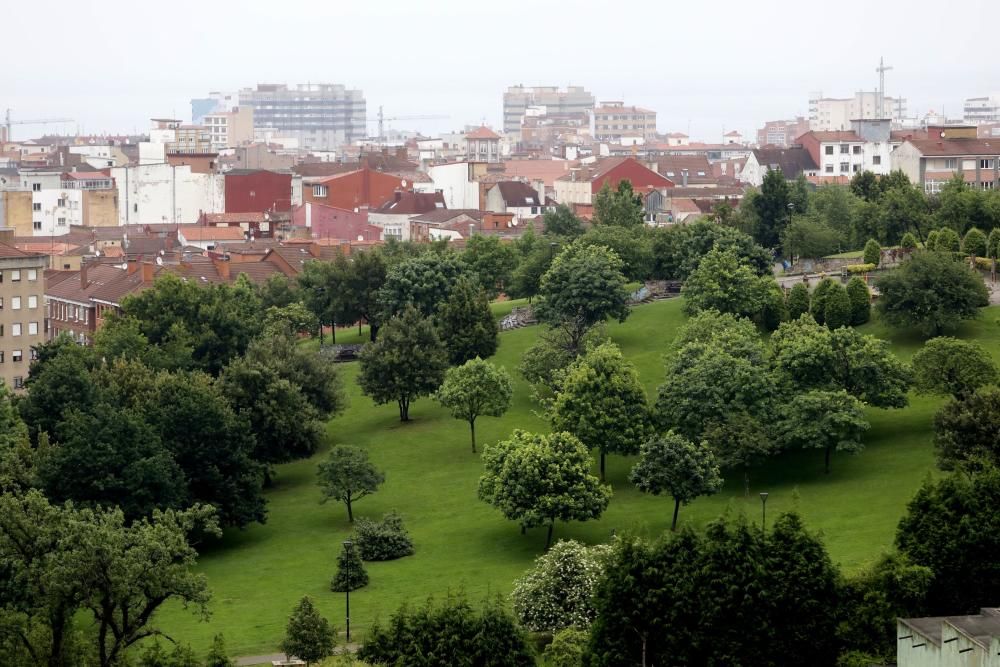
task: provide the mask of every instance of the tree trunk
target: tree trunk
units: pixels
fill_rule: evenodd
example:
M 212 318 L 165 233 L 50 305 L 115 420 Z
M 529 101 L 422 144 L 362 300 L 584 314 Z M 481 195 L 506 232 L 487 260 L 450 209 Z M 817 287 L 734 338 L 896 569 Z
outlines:
M 672 531 L 676 531 L 676 529 L 678 518 L 680 504 L 679 500 L 675 499 L 675 505 L 673 514 L 673 518 L 671 528 Z
M 319 327 L 319 343 L 320 347 L 322 347 L 324 343 L 324 330 L 322 322 L 320 322 Z
M 523 524 L 521 524 L 521 533 L 522 535 L 526 534 L 526 526 Z
M 642 638 L 642 667 L 646 667 L 647 663 L 647 640 L 644 635 Z
M 472 453 L 476 453 L 476 447 L 475 424 L 475 419 L 471 420 L 470 419 L 471 441 L 472 449 Z
M 600 451 L 600 479 L 603 483 L 605 480 L 605 453 L 602 448 Z
M 358 322 L 358 336 L 360 337 L 362 334 L 362 319 L 359 318 L 357 324 Z
M 830 465 L 831 447 L 827 446 L 825 450 L 825 473 L 828 474 L 830 473 Z
M 352 499 L 349 496 L 346 500 L 346 504 L 349 521 L 349 523 L 353 523 Z
M 554 524 L 554 519 L 552 519 L 548 527 L 546 544 L 545 549 L 547 552 L 550 547 L 552 539 Z
M 409 421 L 408 411 L 409 405 L 409 398 L 398 399 L 400 421 L 404 422 Z
M 376 341 L 377 334 L 379 327 L 370 322 L 369 323 L 369 335 L 371 343 Z
M 336 346 L 336 322 L 331 323 L 331 334 L 332 344 Z
M 744 476 L 745 496 L 749 498 L 750 488 L 750 483 L 749 466 L 745 466 L 744 472 Z

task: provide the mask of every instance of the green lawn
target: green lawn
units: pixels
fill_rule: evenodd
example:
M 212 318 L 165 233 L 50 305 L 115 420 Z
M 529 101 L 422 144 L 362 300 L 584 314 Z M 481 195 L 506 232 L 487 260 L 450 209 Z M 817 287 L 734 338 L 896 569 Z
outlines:
M 357 364 L 342 365 L 351 403 L 347 411 L 329 424 L 330 442 L 364 446 L 387 475 L 382 491 L 357 503 L 354 513 L 374 517 L 394 508 L 401 511 L 415 541 L 416 555 L 398 561 L 366 564 L 372 583 L 351 595 L 352 631 L 362 631 L 377 617 L 385 618 L 402 602 L 420 603 L 430 595 L 463 589 L 474 599 L 491 594 L 506 595 L 512 582 L 544 548 L 544 528 L 521 535 L 517 526 L 475 498 L 480 459 L 469 451 L 467 424 L 454 420 L 427 398 L 411 406 L 412 423 L 399 424 L 396 405 L 376 407 L 356 389 Z M 228 533 L 219 543 L 204 547 L 199 569 L 205 574 L 214 593 L 211 621 L 204 623 L 177 607 L 168 609 L 160 618 L 164 631 L 201 649 L 207 646 L 213 634 L 223 632 L 232 653 L 242 655 L 275 651 L 289 611 L 302 594 L 312 595 L 321 610 L 342 630 L 344 622 L 344 596 L 327 590 L 338 549 L 350 532 L 342 506 L 320 503 L 314 476 L 321 455 L 281 467 L 275 488 L 269 492 L 268 524 Z M 753 475 L 751 498 L 744 498 L 739 475 L 734 473 L 722 493 L 681 509 L 681 520 L 700 526 L 724 512 L 746 512 L 756 521 L 760 516 L 759 491 L 769 491 L 768 516 L 797 507 L 811 528 L 821 531 L 835 561 L 850 572 L 891 546 L 895 527 L 909 498 L 934 465 L 929 429 L 938 400 L 915 396 L 910 407 L 899 411 L 869 410 L 872 427 L 866 438 L 867 449 L 859 456 L 834 455 L 831 475 L 823 475 L 821 451 L 787 452 Z M 616 494 L 601 521 L 556 526 L 556 537 L 595 542 L 607 540 L 612 531 L 654 535 L 667 528 L 672 502 L 638 493 L 625 480 L 632 461 L 612 456 L 607 471 Z M 683 320 L 680 299 L 636 307 L 626 325 L 612 324 L 607 330 L 636 366 L 651 397 L 663 376 L 662 356 Z M 516 373 L 517 362 L 539 331 L 531 327 L 504 333 L 495 362 L 506 367 L 515 378 L 515 405 L 504 419 L 482 418 L 476 426 L 481 443 L 504 438 L 514 428 L 546 430 L 529 397 L 529 389 Z M 1000 352 L 999 310 L 994 308 L 959 333 L 980 339 L 996 357 Z M 915 336 L 890 332 L 874 322 L 866 330 L 890 338 L 901 356 L 908 358 L 921 342 Z M 499 315 L 512 306 L 509 302 L 495 305 Z

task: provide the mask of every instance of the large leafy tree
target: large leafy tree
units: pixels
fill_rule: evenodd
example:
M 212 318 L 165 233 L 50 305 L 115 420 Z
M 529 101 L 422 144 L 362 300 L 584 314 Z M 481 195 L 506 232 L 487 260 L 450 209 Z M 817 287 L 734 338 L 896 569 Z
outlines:
M 639 281 L 650 278 L 653 270 L 653 258 L 652 245 L 645 227 L 636 228 L 613 225 L 595 225 L 582 236 L 577 242 L 586 245 L 604 246 L 611 249 L 622 261 L 622 272 L 628 280 Z
M 395 401 L 398 405 L 400 421 L 409 421 L 409 406 L 415 398 L 432 394 L 442 383 L 447 366 L 446 352 L 431 321 L 411 306 L 407 306 L 401 314 L 389 320 L 383 328 L 380 338 L 373 343 L 368 344 L 361 354 L 361 368 L 358 378 L 362 393 L 372 398 L 378 406 Z
M 463 265 L 453 253 L 442 253 L 426 252 L 418 256 L 403 260 L 388 269 L 385 281 L 378 295 L 382 320 L 402 314 L 408 305 L 413 307 L 421 314 L 427 317 L 433 316 L 441 302 L 447 300 L 457 279 L 463 270 Z
M 563 328 L 543 327 L 536 340 L 522 355 L 519 371 L 524 379 L 532 384 L 536 398 L 546 404 L 557 391 L 564 373 L 579 355 L 609 339 L 603 327 L 597 326 L 587 332 L 580 343 L 575 345 L 570 336 Z
M 300 658 L 308 664 L 322 660 L 332 654 L 336 643 L 335 631 L 327 619 L 321 615 L 310 598 L 306 596 L 299 601 L 288 620 L 285 637 L 280 647 L 286 654 Z
M 479 482 L 478 497 L 500 510 L 507 519 L 518 520 L 523 529 L 547 524 L 546 550 L 550 546 L 555 521 L 583 521 L 600 517 L 608 505 L 612 491 L 589 472 L 591 459 L 586 446 L 568 432 L 543 435 L 515 430 L 510 439 L 485 447 L 483 457 L 485 471 Z
M 865 281 L 856 276 L 851 278 L 846 287 L 846 290 L 850 305 L 851 313 L 851 317 L 850 324 L 855 325 L 863 324 L 869 321 L 871 314 L 871 293 Z
M 322 502 L 332 499 L 345 503 L 349 522 L 353 522 L 353 503 L 358 500 L 375 492 L 384 481 L 386 476 L 370 462 L 367 451 L 359 448 L 342 445 L 337 445 L 330 450 L 326 460 L 318 465 L 318 482 L 322 492 Z
M 860 401 L 843 390 L 833 391 L 813 390 L 793 396 L 783 410 L 778 428 L 780 440 L 785 447 L 819 448 L 824 450 L 825 472 L 830 473 L 830 458 L 833 451 L 853 453 L 860 452 L 863 448 L 861 436 L 869 427 Z
M 961 320 L 975 318 L 981 309 L 989 303 L 988 291 L 979 275 L 960 260 L 947 253 L 939 252 L 918 252 L 898 268 L 877 279 L 876 284 L 881 293 L 877 306 L 884 319 L 894 327 L 914 326 L 927 335 L 938 335 L 957 326 Z
M 817 216 L 807 215 L 795 215 L 783 231 L 782 236 L 782 246 L 785 255 L 790 258 L 798 257 L 815 258 L 822 257 L 835 252 L 843 245 L 843 238 L 837 230 L 831 227 L 822 219 Z
M 498 295 L 507 291 L 512 282 L 513 274 L 518 262 L 517 250 L 512 244 L 502 241 L 499 237 L 481 234 L 477 234 L 468 239 L 465 250 L 460 256 L 462 262 L 486 292 L 488 299 L 495 299 Z
M 652 434 L 651 421 L 646 395 L 633 365 L 625 360 L 617 346 L 609 342 L 592 349 L 570 366 L 560 381 L 558 392 L 551 406 L 549 417 L 554 430 L 572 433 L 589 448 L 597 448 L 600 453 L 600 479 L 605 480 L 605 460 L 608 453 L 627 455 L 638 453 L 640 444 Z
M 790 200 L 790 189 L 785 177 L 779 168 L 767 172 L 765 176 L 758 196 L 753 199 L 752 206 L 756 215 L 757 223 L 753 233 L 754 238 L 758 243 L 766 248 L 774 248 L 778 247 L 781 236 L 790 219 L 792 211 L 789 206 Z
M 638 461 L 630 473 L 630 481 L 642 491 L 655 495 L 670 495 L 674 500 L 674 506 L 671 530 L 676 530 L 680 505 L 689 503 L 697 497 L 714 494 L 721 489 L 723 482 L 714 454 L 706 444 L 696 444 L 669 430 L 666 434 L 642 444 Z
M 549 268 L 554 258 L 556 242 L 539 244 L 531 249 L 521 260 L 512 275 L 512 279 L 508 293 L 512 298 L 526 298 L 530 300 L 539 293 L 542 278 Z
M 380 291 L 387 278 L 387 265 L 382 253 L 374 249 L 362 252 L 354 253 L 347 264 L 347 269 L 343 273 L 345 280 L 340 287 L 343 291 L 342 298 L 358 316 L 369 323 L 370 341 L 375 341 L 378 329 L 382 321 L 379 300 Z
M 935 442 L 939 466 L 946 470 L 956 469 L 974 471 L 985 465 L 1000 465 L 1000 388 L 993 386 L 984 386 L 973 392 L 967 393 L 950 401 L 939 411 L 934 420 Z
M 339 288 L 340 276 L 336 266 L 333 262 L 322 261 L 313 259 L 305 263 L 301 272 L 297 278 L 297 286 L 302 298 L 303 305 L 312 313 L 319 325 L 320 342 L 322 346 L 324 326 L 334 324 L 335 318 L 336 300 L 341 293 Z
M 458 278 L 447 300 L 440 304 L 436 317 L 439 334 L 444 343 L 451 365 L 458 365 L 476 357 L 489 358 L 495 353 L 498 346 L 499 327 L 489 305 L 486 294 L 475 282 L 466 276 Z
M 28 394 L 17 404 L 34 440 L 42 432 L 54 435 L 56 427 L 70 408 L 85 409 L 97 400 L 97 389 L 91 379 L 90 372 L 98 363 L 93 350 L 76 344 L 67 336 L 61 336 L 38 347 L 38 359 L 32 362 L 27 382 Z
M 622 179 L 618 184 L 616 189 L 612 189 L 607 181 L 594 198 L 594 219 L 597 224 L 604 225 L 613 225 L 625 227 L 638 227 L 644 224 L 644 209 L 642 199 L 634 190 L 630 181 Z
M 798 282 L 788 291 L 787 302 L 788 315 L 790 320 L 798 319 L 801 315 L 809 313 L 810 309 L 810 295 L 808 287 L 804 283 Z
M 575 243 L 560 253 L 542 279 L 540 290 L 541 299 L 535 308 L 536 316 L 543 322 L 563 329 L 569 338 L 571 350 L 578 351 L 584 336 L 589 329 L 609 318 L 624 321 L 630 312 L 627 305 L 628 295 L 620 258 L 612 251 L 603 247 Z
M 769 286 L 774 280 L 758 276 L 749 265 L 745 264 L 734 250 L 714 249 L 703 257 L 697 268 L 693 271 L 684 284 L 683 293 L 685 300 L 684 308 L 687 313 L 693 314 L 703 310 L 712 309 L 739 316 L 754 317 L 764 309 Z
M 975 342 L 962 340 L 950 337 L 938 337 L 927 341 L 912 359 L 914 387 L 922 393 L 949 395 L 959 399 L 969 395 L 984 385 L 996 383 L 998 377 L 997 368 L 991 357 L 982 346 Z
M 543 215 L 543 221 L 544 235 L 548 237 L 567 237 L 571 239 L 581 235 L 584 233 L 582 221 L 573 212 L 566 204 L 560 204 L 554 210 L 548 211 Z
M 436 398 L 442 405 L 450 410 L 454 418 L 466 421 L 470 427 L 472 453 L 476 452 L 475 422 L 481 416 L 500 417 L 510 408 L 513 393 L 511 379 L 505 369 L 499 368 L 477 357 L 466 362 L 461 366 L 451 368 L 447 371 L 443 383 L 436 393 Z
M 722 250 L 734 250 L 744 264 L 749 265 L 757 275 L 769 275 L 772 270 L 771 254 L 755 242 L 752 237 L 734 228 L 699 219 L 693 223 L 650 230 L 653 259 L 653 278 L 683 280 L 691 274 L 705 255 L 715 248 Z

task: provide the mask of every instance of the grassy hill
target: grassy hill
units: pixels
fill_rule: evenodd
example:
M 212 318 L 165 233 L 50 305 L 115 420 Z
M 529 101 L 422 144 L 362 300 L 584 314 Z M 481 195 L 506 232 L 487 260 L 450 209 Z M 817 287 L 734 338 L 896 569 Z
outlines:
M 544 548 L 544 527 L 521 535 L 517 525 L 475 498 L 481 463 L 469 450 L 467 424 L 453 419 L 430 399 L 418 400 L 411 408 L 412 423 L 399 424 L 396 405 L 376 406 L 360 394 L 355 381 L 357 364 L 342 365 L 351 406 L 329 425 L 330 442 L 364 446 L 387 477 L 383 489 L 356 504 L 355 515 L 377 517 L 393 508 L 400 510 L 415 542 L 416 555 L 398 561 L 367 564 L 371 585 L 352 594 L 352 631 L 362 632 L 377 616 L 386 619 L 401 602 L 419 604 L 429 595 L 464 589 L 473 600 L 494 594 L 507 595 L 511 583 Z M 180 608 L 169 608 L 160 621 L 167 634 L 204 648 L 216 632 L 224 632 L 230 652 L 241 655 L 273 651 L 280 642 L 288 613 L 301 595 L 312 595 L 321 611 L 343 630 L 345 596 L 328 591 L 337 553 L 350 531 L 342 505 L 320 505 L 314 472 L 325 451 L 311 459 L 281 466 L 275 487 L 269 493 L 268 524 L 230 532 L 218 543 L 204 547 L 199 569 L 207 576 L 214 595 L 211 620 L 204 624 Z M 759 491 L 769 491 L 768 517 L 796 506 L 812 529 L 821 531 L 834 560 L 850 572 L 891 546 L 895 527 L 910 497 L 934 465 L 929 425 L 940 400 L 914 396 L 908 409 L 893 411 L 871 409 L 865 452 L 857 456 L 834 455 L 831 475 L 824 475 L 820 450 L 785 453 L 754 474 L 750 498 L 744 498 L 740 474 L 731 474 L 722 493 L 681 509 L 681 521 L 701 525 L 725 512 L 745 512 L 756 521 L 760 519 Z M 632 460 L 611 456 L 607 475 L 616 495 L 601 521 L 556 526 L 555 538 L 571 538 L 593 543 L 607 540 L 612 531 L 654 535 L 668 528 L 672 501 L 640 494 L 626 482 Z M 636 367 L 651 398 L 664 375 L 662 357 L 684 319 L 679 299 L 636 307 L 627 323 L 610 325 L 608 331 Z M 513 428 L 548 430 L 530 399 L 529 388 L 515 372 L 521 355 L 538 334 L 537 326 L 504 333 L 494 362 L 507 368 L 515 378 L 515 405 L 503 419 L 483 418 L 476 423 L 481 444 L 505 438 Z M 995 355 L 1000 354 L 1000 329 L 996 322 L 998 310 L 989 308 L 981 321 L 965 326 L 959 335 L 977 338 Z M 915 335 L 895 335 L 874 323 L 867 330 L 891 339 L 899 355 L 907 359 L 921 343 Z

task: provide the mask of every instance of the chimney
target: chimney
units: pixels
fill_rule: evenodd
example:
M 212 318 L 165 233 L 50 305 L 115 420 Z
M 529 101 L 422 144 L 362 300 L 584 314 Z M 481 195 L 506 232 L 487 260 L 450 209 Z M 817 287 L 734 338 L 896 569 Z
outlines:
M 682 182 L 682 187 L 688 187 L 688 182 L 689 170 L 685 168 L 681 170 Z
M 231 276 L 230 269 L 230 262 L 227 260 L 219 258 L 220 259 L 213 259 L 213 263 L 218 273 L 224 280 L 228 282 Z
M 315 243 L 310 243 L 308 246 L 308 251 L 310 255 L 314 258 L 319 258 L 321 255 L 321 249 L 319 245 Z
M 155 273 L 155 265 L 150 262 L 143 262 L 141 266 L 142 276 L 142 283 L 152 283 L 154 279 Z
M 397 188 L 394 192 L 394 201 L 398 203 L 401 199 L 402 192 L 398 189 Z
M 88 276 L 88 262 L 82 262 L 80 268 L 80 283 L 82 289 L 86 289 L 89 285 Z
M 0 230 L 0 243 L 10 245 L 14 245 L 14 238 L 15 232 L 14 228 L 10 227 L 2 227 Z
M 131 275 L 137 272 L 138 268 L 138 262 L 135 260 L 127 260 L 127 275 Z

